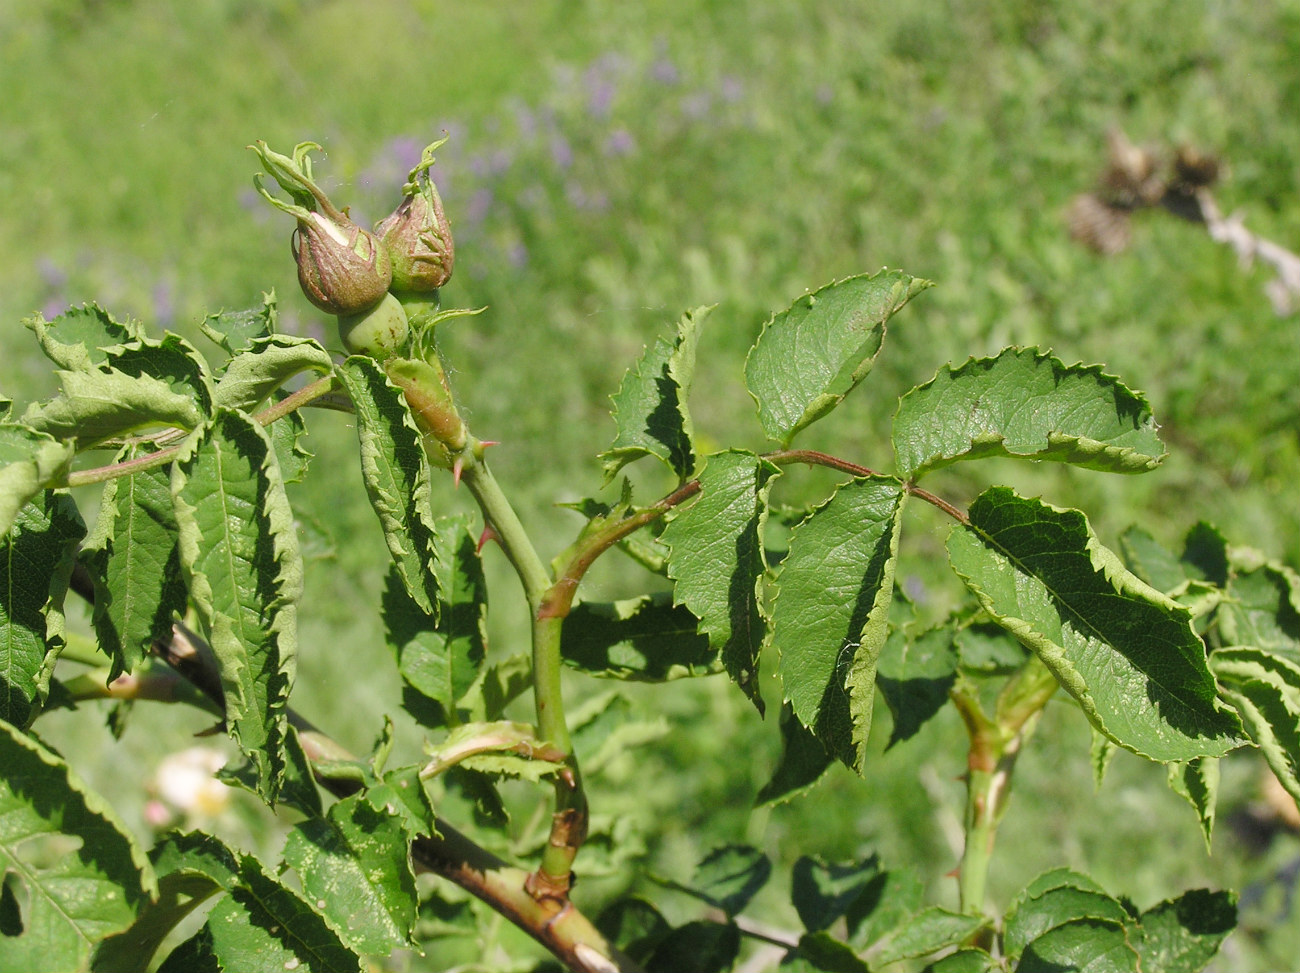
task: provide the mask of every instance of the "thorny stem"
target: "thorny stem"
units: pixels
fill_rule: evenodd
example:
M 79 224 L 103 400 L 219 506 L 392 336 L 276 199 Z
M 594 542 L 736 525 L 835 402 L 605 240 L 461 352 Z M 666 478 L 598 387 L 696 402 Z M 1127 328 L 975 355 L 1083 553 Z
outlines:
M 164 465 L 173 460 L 181 448 L 181 443 L 158 450 L 153 453 L 110 465 L 68 473 L 62 483 L 52 483 L 51 486 L 75 487 L 90 485 Z M 253 418 L 265 426 L 332 391 L 334 387 L 333 375 L 327 375 L 307 385 L 255 414 Z
M 782 450 L 764 454 L 763 458 L 777 465 L 800 463 L 823 466 L 845 472 L 857 477 L 880 476 L 878 472 L 871 469 L 831 455 L 812 450 Z M 969 523 L 968 515 L 940 497 L 919 487 L 911 481 L 905 481 L 902 485 L 905 491 L 934 506 L 964 525 Z

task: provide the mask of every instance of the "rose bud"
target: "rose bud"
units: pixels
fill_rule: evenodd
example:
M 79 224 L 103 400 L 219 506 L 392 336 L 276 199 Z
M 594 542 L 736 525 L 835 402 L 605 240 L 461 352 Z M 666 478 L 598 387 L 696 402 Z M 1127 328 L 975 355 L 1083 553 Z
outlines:
M 259 193 L 277 208 L 293 216 L 298 221 L 293 238 L 293 252 L 297 263 L 299 281 L 304 294 L 317 308 L 336 315 L 356 315 L 373 308 L 385 295 L 392 281 L 392 269 L 387 250 L 373 234 L 357 225 L 332 203 L 313 181 L 308 150 L 320 147 L 314 143 L 299 143 L 292 158 L 275 153 L 260 141 L 253 147 L 265 168 L 295 201 L 289 204 L 273 196 L 263 187 L 260 172 L 253 179 Z
M 420 163 L 410 171 L 408 181 L 403 187 L 404 198 L 395 211 L 376 225 L 375 232 L 382 240 L 391 258 L 394 290 L 424 293 L 436 291 L 451 277 L 454 263 L 454 245 L 449 225 L 437 190 L 429 175 L 429 170 L 434 163 L 433 152 L 445 142 L 445 138 L 426 147 Z
M 344 346 L 350 354 L 364 354 L 383 362 L 404 350 L 409 332 L 407 316 L 400 302 L 391 294 L 385 294 L 379 303 L 369 310 L 353 315 L 345 315 L 338 318 L 340 336 Z

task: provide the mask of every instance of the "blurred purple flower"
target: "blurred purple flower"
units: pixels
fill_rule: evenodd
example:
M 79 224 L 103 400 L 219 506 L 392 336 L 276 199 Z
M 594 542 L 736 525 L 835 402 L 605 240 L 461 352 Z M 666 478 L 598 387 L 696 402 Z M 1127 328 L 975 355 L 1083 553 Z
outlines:
M 709 114 L 712 100 L 709 94 L 705 92 L 696 92 L 683 98 L 681 104 L 682 114 L 690 120 L 701 120 Z
M 574 180 L 570 180 L 566 185 L 566 198 L 574 208 L 581 210 L 596 211 L 602 211 L 607 209 L 609 204 L 608 196 L 603 192 L 589 193 L 581 184 Z
M 510 265 L 516 269 L 522 269 L 527 266 L 529 257 L 528 247 L 521 241 L 517 240 L 509 247 L 507 254 L 507 259 Z
M 176 310 L 173 289 L 169 281 L 158 281 L 154 286 L 152 291 L 153 309 L 153 318 L 158 325 L 166 327 L 174 323 Z
M 557 134 L 551 138 L 550 149 L 553 162 L 560 169 L 567 169 L 572 165 L 574 157 L 572 147 L 566 138 L 562 135 Z
M 742 80 L 738 77 L 734 75 L 726 75 L 721 79 L 720 88 L 720 95 L 723 101 L 730 103 L 736 102 L 742 98 L 744 94 L 744 85 Z
M 632 134 L 625 128 L 618 128 L 611 132 L 605 141 L 604 150 L 607 155 L 614 156 L 626 156 L 635 151 L 636 146 Z
M 67 274 L 50 258 L 42 255 L 37 262 L 37 271 L 46 287 L 52 290 L 61 289 L 67 282 Z
M 667 85 L 677 84 L 679 77 L 679 72 L 673 61 L 665 55 L 658 58 L 651 66 L 649 74 L 654 81 Z
M 611 81 L 605 80 L 596 80 L 588 88 L 588 110 L 595 118 L 603 118 L 608 117 L 616 91 L 615 85 Z
M 468 204 L 465 211 L 465 219 L 470 223 L 477 224 L 483 222 L 491 208 L 494 201 L 494 195 L 491 189 L 484 187 L 475 191 Z
M 66 311 L 71 306 L 66 300 L 60 297 L 56 297 L 49 300 L 44 304 L 40 312 L 46 320 L 51 320 L 57 317 Z

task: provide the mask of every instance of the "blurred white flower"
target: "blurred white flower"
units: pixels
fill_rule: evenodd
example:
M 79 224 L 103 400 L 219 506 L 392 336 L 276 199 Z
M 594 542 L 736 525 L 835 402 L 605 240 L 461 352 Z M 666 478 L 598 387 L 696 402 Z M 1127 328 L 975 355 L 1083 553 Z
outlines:
M 216 750 L 204 747 L 193 747 L 170 755 L 160 763 L 151 783 L 153 789 L 167 806 L 191 818 L 215 818 L 226 808 L 230 799 L 230 788 L 214 776 L 225 763 L 227 758 Z

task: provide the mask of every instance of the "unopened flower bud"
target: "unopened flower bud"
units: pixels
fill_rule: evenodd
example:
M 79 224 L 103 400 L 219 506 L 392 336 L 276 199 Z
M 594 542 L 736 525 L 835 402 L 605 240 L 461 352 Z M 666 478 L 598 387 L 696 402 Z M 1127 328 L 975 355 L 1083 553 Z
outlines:
M 385 294 L 379 303 L 369 310 L 359 314 L 339 317 L 339 331 L 344 347 L 352 354 L 365 354 L 382 362 L 404 351 L 409 331 L 407 316 L 400 302 L 391 294 Z
M 392 286 L 394 290 L 425 293 L 437 290 L 451 277 L 454 264 L 454 246 L 449 224 L 436 188 L 428 173 L 434 162 L 433 153 L 446 139 L 425 147 L 420 164 L 410 171 L 408 181 L 403 188 L 404 198 L 395 211 L 376 225 L 375 232 L 388 250 L 392 265 Z
M 287 203 L 273 196 L 263 187 L 260 173 L 254 177 L 255 187 L 273 206 L 295 217 L 297 224 L 293 238 L 293 251 L 298 267 L 299 282 L 306 297 L 321 310 L 338 315 L 355 315 L 373 308 L 385 295 L 392 281 L 392 269 L 387 250 L 374 235 L 351 221 L 344 210 L 337 209 L 312 179 L 309 149 L 320 149 L 315 143 L 299 143 L 292 157 L 277 154 L 260 141 L 253 147 L 265 168 L 295 202 Z

